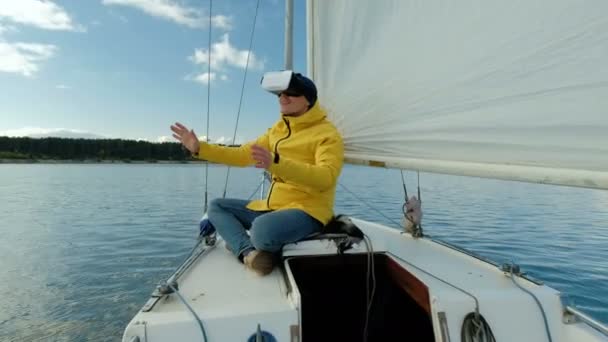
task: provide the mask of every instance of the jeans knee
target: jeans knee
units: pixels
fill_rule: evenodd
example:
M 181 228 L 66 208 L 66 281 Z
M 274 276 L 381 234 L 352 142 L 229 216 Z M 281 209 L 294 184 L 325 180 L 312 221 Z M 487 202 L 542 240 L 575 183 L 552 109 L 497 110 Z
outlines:
M 262 234 L 251 228 L 250 233 L 250 240 L 255 249 L 269 251 L 269 248 L 272 247 L 272 240 L 271 242 L 265 234 Z
M 251 231 L 250 232 L 250 240 L 255 249 L 271 252 L 275 252 L 281 249 L 282 245 L 276 241 L 276 239 L 272 236 L 271 231 L 263 226 L 253 224 Z
M 221 224 L 222 220 L 222 216 L 225 214 L 225 210 L 223 206 L 222 207 L 223 199 L 221 198 L 217 198 L 209 201 L 209 206 L 207 212 L 207 216 L 209 220 L 214 226 L 217 229 L 221 230 L 223 225 Z

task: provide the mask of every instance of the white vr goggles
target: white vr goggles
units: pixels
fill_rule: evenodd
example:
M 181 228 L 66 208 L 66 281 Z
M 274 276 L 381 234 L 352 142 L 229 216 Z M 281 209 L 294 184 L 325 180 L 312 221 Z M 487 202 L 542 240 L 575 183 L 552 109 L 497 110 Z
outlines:
M 261 82 L 262 88 L 265 90 L 278 95 L 283 91 L 288 89 L 294 73 L 292 70 L 287 70 L 283 71 L 278 71 L 268 72 L 263 75 Z

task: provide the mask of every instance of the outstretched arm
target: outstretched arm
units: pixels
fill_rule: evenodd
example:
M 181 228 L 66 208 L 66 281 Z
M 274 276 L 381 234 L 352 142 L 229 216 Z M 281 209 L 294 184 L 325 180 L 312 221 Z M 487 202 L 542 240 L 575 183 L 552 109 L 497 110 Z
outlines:
M 178 140 L 192 153 L 195 158 L 228 165 L 233 166 L 238 166 L 242 167 L 251 165 L 255 163 L 252 154 L 252 145 L 256 144 L 268 148 L 268 133 L 264 134 L 254 141 L 248 143 L 238 147 L 221 146 L 207 143 L 203 141 L 199 141 L 194 132 L 178 122 L 170 128 L 174 132 L 173 136 Z

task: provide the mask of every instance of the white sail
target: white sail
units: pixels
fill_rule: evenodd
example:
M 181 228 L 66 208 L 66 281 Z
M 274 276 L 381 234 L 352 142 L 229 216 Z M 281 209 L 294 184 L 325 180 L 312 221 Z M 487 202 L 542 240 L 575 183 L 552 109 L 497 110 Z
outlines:
M 321 101 L 344 136 L 348 161 L 456 174 L 608 189 L 608 18 L 608 2 L 602 0 L 492 1 L 389 0 L 375 1 L 336 0 L 328 1 L 308 1 L 308 51 L 309 73 L 318 85 Z

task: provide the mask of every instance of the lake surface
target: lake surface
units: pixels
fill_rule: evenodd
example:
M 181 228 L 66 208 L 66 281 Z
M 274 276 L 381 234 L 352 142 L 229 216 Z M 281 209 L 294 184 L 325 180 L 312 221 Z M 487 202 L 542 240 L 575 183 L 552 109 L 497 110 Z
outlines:
M 204 165 L 196 164 L 0 164 L 0 294 L 0 341 L 119 341 L 126 325 L 145 302 L 158 281 L 167 278 L 188 254 L 195 243 L 198 221 L 202 214 L 205 177 Z M 603 191 L 429 174 L 420 174 L 425 232 L 437 238 L 468 249 L 498 263 L 514 261 L 532 276 L 569 295 L 579 308 L 608 324 L 608 191 Z M 346 166 L 342 174 L 336 205 L 337 212 L 394 226 L 400 220 L 403 191 L 399 171 L 350 166 Z M 261 179 L 261 171 L 253 169 L 232 169 L 226 196 L 247 198 L 255 191 Z M 224 188 L 226 167 L 209 166 L 209 199 L 221 196 Z M 408 171 L 406 178 L 410 195 L 416 191 L 416 174 Z

